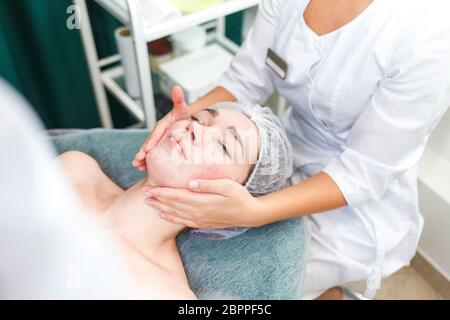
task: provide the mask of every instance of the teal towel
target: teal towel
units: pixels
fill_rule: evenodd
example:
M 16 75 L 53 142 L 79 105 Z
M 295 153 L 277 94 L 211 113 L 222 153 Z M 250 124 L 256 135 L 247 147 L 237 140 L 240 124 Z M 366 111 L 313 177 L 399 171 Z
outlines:
M 254 228 L 239 236 L 228 240 L 204 240 L 186 232 L 181 233 L 177 239 L 178 245 L 183 261 L 190 286 L 200 299 L 295 299 L 299 297 L 305 268 L 305 235 L 303 219 L 297 218 L 258 228 Z M 105 174 L 121 187 L 127 189 L 145 176 L 132 167 L 131 163 L 138 149 L 149 134 L 149 130 L 115 130 L 95 129 L 71 132 L 61 135 L 54 135 L 51 139 L 59 154 L 73 150 L 81 151 L 90 155 L 98 161 Z

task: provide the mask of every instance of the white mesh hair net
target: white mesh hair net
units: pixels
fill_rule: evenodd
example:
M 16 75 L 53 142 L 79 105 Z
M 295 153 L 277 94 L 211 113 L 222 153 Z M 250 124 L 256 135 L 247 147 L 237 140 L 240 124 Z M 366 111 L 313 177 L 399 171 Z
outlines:
M 251 174 L 244 186 L 254 196 L 262 196 L 279 190 L 287 186 L 288 179 L 292 175 L 293 171 L 292 158 L 293 158 L 291 145 L 283 127 L 278 117 L 267 107 L 262 107 L 259 105 L 247 106 L 237 103 L 226 102 L 214 105 L 212 108 L 217 109 L 232 109 L 240 111 L 249 117 L 257 126 L 259 133 L 260 147 L 257 161 Z M 243 233 L 249 228 L 226 228 L 224 229 L 190 229 L 191 233 L 203 238 L 213 240 L 221 240 L 231 238 Z

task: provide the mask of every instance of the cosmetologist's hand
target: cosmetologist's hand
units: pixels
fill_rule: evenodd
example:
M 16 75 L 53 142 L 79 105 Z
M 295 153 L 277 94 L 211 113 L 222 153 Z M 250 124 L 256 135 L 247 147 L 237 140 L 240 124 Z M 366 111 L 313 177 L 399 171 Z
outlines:
M 229 179 L 209 180 L 203 180 L 198 179 L 190 181 L 188 189 L 165 188 L 159 187 L 143 186 L 142 191 L 148 196 L 146 203 L 160 212 L 160 217 L 173 223 L 187 226 L 193 228 L 215 228 L 238 227 L 256 227 L 265 224 L 262 220 L 262 206 L 260 198 L 254 197 L 240 184 Z
M 147 169 L 145 160 L 148 152 L 155 146 L 157 145 L 160 140 L 164 135 L 167 129 L 175 122 L 181 120 L 190 118 L 189 108 L 184 99 L 184 95 L 182 89 L 178 86 L 174 86 L 172 90 L 173 110 L 170 112 L 163 118 L 157 122 L 152 132 L 149 136 L 136 155 L 132 163 L 134 167 L 141 171 L 145 171 Z

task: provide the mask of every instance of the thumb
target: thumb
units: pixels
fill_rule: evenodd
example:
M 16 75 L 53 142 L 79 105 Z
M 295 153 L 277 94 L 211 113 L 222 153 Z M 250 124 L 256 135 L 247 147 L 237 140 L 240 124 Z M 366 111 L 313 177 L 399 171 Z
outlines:
M 174 86 L 172 90 L 172 100 L 174 105 L 173 110 L 173 115 L 175 120 L 181 120 L 185 119 L 189 117 L 189 114 L 188 107 L 184 99 L 184 95 L 182 89 L 178 86 Z
M 216 194 L 225 195 L 229 194 L 233 187 L 239 186 L 242 187 L 241 185 L 234 181 L 230 179 L 205 180 L 200 179 L 189 180 L 189 189 L 192 191 L 204 193 L 212 193 Z

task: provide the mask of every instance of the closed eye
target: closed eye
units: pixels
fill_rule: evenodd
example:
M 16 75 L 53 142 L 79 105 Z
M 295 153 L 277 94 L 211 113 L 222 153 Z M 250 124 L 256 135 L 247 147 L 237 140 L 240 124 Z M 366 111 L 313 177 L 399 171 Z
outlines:
M 191 116 L 191 120 L 192 120 L 201 124 L 202 126 L 202 122 L 197 118 L 193 116 Z
M 226 146 L 226 145 L 219 141 L 217 141 L 222 148 L 223 151 L 225 155 L 229 157 L 231 160 L 231 156 Z M 197 118 L 193 116 L 191 116 L 191 120 L 192 120 L 199 123 L 199 124 L 203 125 L 201 121 Z M 194 134 L 193 132 L 192 135 Z
M 219 141 L 218 142 L 221 146 L 225 154 L 231 159 L 231 156 L 226 146 L 226 145 Z

